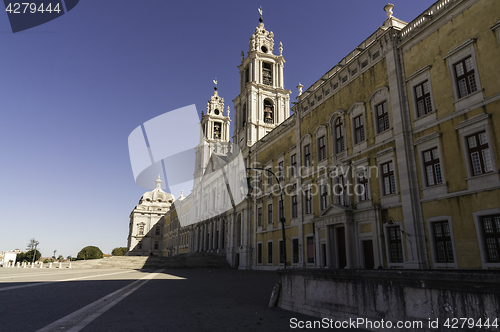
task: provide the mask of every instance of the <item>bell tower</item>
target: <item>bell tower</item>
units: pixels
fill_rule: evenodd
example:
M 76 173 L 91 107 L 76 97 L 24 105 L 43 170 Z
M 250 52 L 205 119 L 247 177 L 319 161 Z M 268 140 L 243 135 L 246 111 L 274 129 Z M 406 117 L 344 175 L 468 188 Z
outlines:
M 206 109 L 206 115 L 202 111 L 200 126 L 201 126 L 200 137 L 200 142 L 196 148 L 195 179 L 195 185 L 202 176 L 212 153 L 225 153 L 227 149 L 227 144 L 229 141 L 230 121 L 230 110 L 228 105 L 226 115 L 223 114 L 224 108 L 224 99 L 219 96 L 217 89 L 217 81 L 214 79 L 214 92 L 207 104 Z
M 274 33 L 266 30 L 263 22 L 261 9 L 259 9 L 260 15 L 259 23 L 249 41 L 249 50 L 247 56 L 241 53 L 241 63 L 238 67 L 240 74 L 240 94 L 234 99 L 235 117 L 233 140 L 243 150 L 262 138 L 273 129 L 290 116 L 289 101 L 290 90 L 284 88 L 283 68 L 285 61 L 282 55 L 283 47 L 280 41 L 278 55 L 273 54 L 274 48 Z
M 217 81 L 214 80 L 215 85 L 213 94 L 207 104 L 205 116 L 202 112 L 201 127 L 204 135 L 203 139 L 209 142 L 229 142 L 229 132 L 230 120 L 229 115 L 230 111 L 228 106 L 226 116 L 223 115 L 224 107 L 224 99 L 218 95 L 217 86 Z

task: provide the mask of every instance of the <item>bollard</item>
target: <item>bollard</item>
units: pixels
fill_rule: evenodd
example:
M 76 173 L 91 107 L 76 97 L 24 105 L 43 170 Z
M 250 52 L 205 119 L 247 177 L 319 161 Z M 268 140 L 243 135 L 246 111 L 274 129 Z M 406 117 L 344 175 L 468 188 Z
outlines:
M 22 268 L 26 268 L 26 262 L 23 262 L 22 264 Z
M 70 260 L 68 268 L 71 268 L 71 262 Z
M 31 262 L 31 268 L 34 268 L 34 264 L 35 263 Z
M 59 262 L 59 267 L 57 268 L 61 269 L 62 268 L 62 264 L 63 263 Z
M 20 262 L 16 262 L 16 268 L 19 268 L 20 266 Z
M 49 265 L 48 269 L 49 267 L 49 269 L 52 268 L 52 262 L 50 262 Z
M 40 268 L 44 267 L 43 266 L 43 262 L 40 263 Z

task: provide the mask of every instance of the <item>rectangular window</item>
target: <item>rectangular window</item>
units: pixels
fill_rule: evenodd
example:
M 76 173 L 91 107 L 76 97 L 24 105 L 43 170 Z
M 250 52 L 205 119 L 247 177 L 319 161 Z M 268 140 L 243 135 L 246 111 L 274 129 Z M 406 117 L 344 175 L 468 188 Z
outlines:
M 272 66 L 272 64 L 267 62 L 263 62 L 262 65 L 262 70 L 263 84 L 271 86 L 273 85 Z
M 417 117 L 420 117 L 432 112 L 432 107 L 429 82 L 426 79 L 426 81 L 416 86 L 415 87 L 415 93 L 417 109 Z
M 338 195 L 338 201 L 339 205 L 346 206 L 348 206 L 347 191 L 347 185 L 345 179 L 343 175 L 339 175 L 337 178 L 337 186 L 335 190 L 337 195 Z
M 307 167 L 311 166 L 311 157 L 310 144 L 308 144 L 304 146 L 304 165 Z
M 160 234 L 160 226 L 156 226 L 155 229 L 155 236 L 159 236 Z
M 281 182 L 282 181 L 284 180 L 284 162 L 282 161 L 281 160 L 278 164 L 278 178 Z
M 397 193 L 396 192 L 396 187 L 394 171 L 393 166 L 393 162 L 391 161 L 381 165 L 382 169 L 382 175 L 383 185 L 384 195 L 388 195 Z
M 313 237 L 308 237 L 306 238 L 307 248 L 307 263 L 313 264 L 315 255 L 314 254 L 314 242 Z
M 357 172 L 356 177 L 357 177 L 358 187 L 356 190 L 356 194 L 358 194 L 359 201 L 362 201 L 369 200 L 368 177 L 367 179 L 365 171 L 359 171 L 361 172 Z
M 292 201 L 292 218 L 296 218 L 298 213 L 296 212 L 298 211 L 297 208 L 297 195 L 295 195 L 291 197 Z
M 159 242 L 157 241 L 155 241 L 154 244 L 154 249 L 157 250 L 158 250 L 159 246 Z
M 355 144 L 357 144 L 365 140 L 364 126 L 363 115 L 360 115 L 354 118 L 355 138 Z
M 279 262 L 280 264 L 284 264 L 285 263 L 284 258 L 284 251 L 283 242 L 281 239 L 279 242 Z
M 139 225 L 138 228 L 138 235 L 144 235 L 144 225 Z
M 327 184 L 323 184 L 321 187 L 321 201 L 320 199 L 321 210 L 324 210 L 328 205 L 328 186 Z
M 481 221 L 482 231 L 486 253 L 487 261 L 491 263 L 500 262 L 500 214 L 495 215 L 485 216 L 480 218 Z
M 263 188 L 263 178 L 262 173 L 258 173 L 257 176 L 257 186 L 261 191 Z
M 379 57 L 380 56 L 380 52 L 378 51 L 376 52 L 372 55 L 372 59 L 375 59 Z
M 295 174 L 295 172 L 297 164 L 296 158 L 296 154 L 292 154 L 294 155 L 291 155 L 291 163 L 290 176 L 294 176 Z
M 343 124 L 342 120 L 339 117 L 335 122 L 335 134 L 336 148 L 336 152 L 337 154 L 343 151 L 345 147 L 344 143 Z
M 292 239 L 292 243 L 293 263 L 299 263 L 299 243 L 298 239 Z
M 250 69 L 248 65 L 245 70 L 245 83 L 248 83 L 250 80 L 250 72 L 249 68 Z
M 257 217 L 257 226 L 260 227 L 262 226 L 262 207 L 260 207 L 256 210 L 258 211 L 257 214 L 258 214 Z
M 368 65 L 368 60 L 366 60 L 361 63 L 361 67 L 364 68 Z
M 485 132 L 480 132 L 466 137 L 472 173 L 473 176 L 493 171 L 492 163 L 487 137 Z
M 325 159 L 326 157 L 326 138 L 327 137 L 323 136 L 318 139 L 318 161 L 321 161 Z
M 342 78 L 342 83 L 345 83 L 346 82 L 348 78 L 347 75 Z
M 442 183 L 442 179 L 441 168 L 437 148 L 434 148 L 423 152 L 424 163 L 424 167 L 426 176 L 427 186 L 431 186 Z
M 279 218 L 278 222 L 281 222 L 281 219 L 284 218 L 284 210 L 283 201 L 281 200 L 279 200 Z
M 311 214 L 312 212 L 312 197 L 311 192 L 310 190 L 306 190 L 305 193 L 305 213 L 307 214 Z
M 337 89 L 339 85 L 340 84 L 336 83 L 333 85 L 333 89 Z
M 389 235 L 388 241 L 389 243 L 390 259 L 391 263 L 402 263 L 403 261 L 403 255 L 401 237 L 401 231 L 399 226 L 392 226 L 387 228 Z
M 262 264 L 262 243 L 258 243 L 257 246 L 257 262 L 258 264 Z
M 268 221 L 267 219 L 268 224 L 272 224 L 273 222 L 273 208 L 272 203 L 268 205 L 268 209 L 267 213 L 268 212 L 267 217 Z
M 435 242 L 435 248 L 437 256 L 437 261 L 441 263 L 454 263 L 454 260 L 451 237 L 448 221 L 442 221 L 438 222 L 432 222 L 433 233 Z
M 213 138 L 216 139 L 220 139 L 221 137 L 221 123 L 217 122 L 214 122 L 213 131 Z
M 376 110 L 377 122 L 377 127 L 378 133 L 384 132 L 385 131 L 389 129 L 389 120 L 388 105 L 387 101 L 385 101 L 375 106 Z
M 455 64 L 454 65 L 455 72 L 456 76 L 456 80 L 459 94 L 459 98 L 462 98 L 476 91 L 477 91 L 477 87 L 476 83 L 474 70 L 472 57 L 470 55 L 469 57 Z
M 273 176 L 270 172 L 266 172 L 267 180 L 267 184 L 268 186 L 272 186 L 273 184 Z M 271 171 L 271 168 L 267 169 L 270 171 Z
M 268 265 L 272 265 L 273 263 L 273 244 L 272 242 L 268 242 L 268 250 L 267 257 L 268 255 L 267 261 Z

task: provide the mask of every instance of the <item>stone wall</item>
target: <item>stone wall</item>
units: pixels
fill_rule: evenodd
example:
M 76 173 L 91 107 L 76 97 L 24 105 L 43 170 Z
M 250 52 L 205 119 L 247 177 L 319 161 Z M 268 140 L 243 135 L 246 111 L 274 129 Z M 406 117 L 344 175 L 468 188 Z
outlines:
M 500 273 L 492 271 L 474 271 L 360 270 L 296 269 L 282 269 L 278 271 L 281 278 L 281 288 L 277 305 L 281 308 L 323 318 L 329 318 L 337 321 L 362 318 L 373 321 L 392 321 L 395 325 L 396 321 L 422 321 L 424 328 L 403 330 L 407 331 L 449 331 L 444 325 L 448 318 L 474 318 L 475 322 L 481 317 L 483 323 L 487 317 L 491 322 L 497 318 L 500 325 Z M 429 318 L 433 323 L 438 319 L 438 328 L 429 329 Z M 462 322 L 459 321 L 458 330 L 471 330 L 466 328 L 460 329 Z M 370 330 L 382 330 L 363 326 L 358 326 Z M 453 323 L 452 319 L 447 322 Z M 478 330 L 488 330 L 484 328 Z

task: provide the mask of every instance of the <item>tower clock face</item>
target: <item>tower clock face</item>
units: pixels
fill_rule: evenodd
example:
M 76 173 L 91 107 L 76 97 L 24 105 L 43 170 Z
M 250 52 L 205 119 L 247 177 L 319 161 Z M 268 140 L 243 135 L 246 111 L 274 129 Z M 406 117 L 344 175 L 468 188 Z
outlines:
M 214 113 L 216 114 L 214 115 L 219 115 L 219 110 L 217 109 L 215 109 Z
M 266 46 L 262 46 L 261 49 L 263 53 L 267 53 L 268 50 Z

